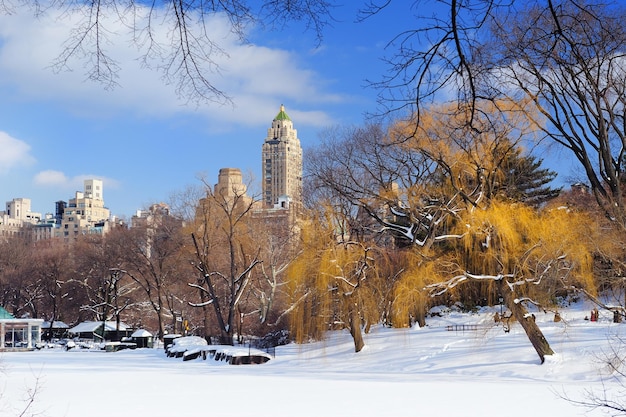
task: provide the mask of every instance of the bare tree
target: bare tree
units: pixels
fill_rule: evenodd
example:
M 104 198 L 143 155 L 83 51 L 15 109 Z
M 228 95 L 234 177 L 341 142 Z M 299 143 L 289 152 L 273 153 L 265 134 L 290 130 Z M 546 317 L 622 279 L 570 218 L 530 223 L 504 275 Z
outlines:
M 33 276 L 29 272 L 33 265 L 32 259 L 33 255 L 32 246 L 32 242 L 20 236 L 14 236 L 4 239 L 0 239 L 0 304 L 8 310 L 15 316 L 18 317 L 24 314 L 30 314 L 34 317 L 39 317 L 38 300 L 42 295 L 40 288 L 34 281 Z
M 626 405 L 623 400 L 626 390 L 626 372 L 625 353 L 626 340 L 619 336 L 614 335 L 609 345 L 609 350 L 601 352 L 597 356 L 598 361 L 603 365 L 600 371 L 603 376 L 602 388 L 598 389 L 593 389 L 589 388 L 584 391 L 585 399 L 574 399 L 565 393 L 559 395 L 566 400 L 575 405 L 586 408 L 590 411 L 600 409 L 613 416 L 621 416 L 626 415 Z M 617 389 L 609 389 L 607 382 L 612 382 Z
M 468 124 L 472 126 L 477 109 L 476 105 L 481 97 L 478 82 L 482 70 L 475 65 L 475 50 L 481 45 L 482 33 L 487 27 L 489 22 L 501 8 L 505 9 L 516 3 L 515 0 L 471 0 L 467 1 L 451 0 L 437 0 L 433 2 L 418 0 L 408 4 L 406 13 L 412 15 L 416 27 L 401 31 L 391 39 L 386 46 L 388 70 L 377 80 L 370 80 L 370 85 L 379 90 L 379 115 L 407 116 L 418 121 L 424 110 L 434 103 L 440 104 L 449 100 L 470 111 L 466 112 Z M 374 0 L 366 2 L 360 12 L 360 20 L 375 19 L 379 15 L 385 13 L 391 2 Z
M 182 221 L 168 212 L 160 210 L 158 208 L 141 224 L 134 225 L 129 231 L 124 242 L 126 253 L 124 272 L 130 277 L 145 296 L 144 300 L 149 305 L 157 320 L 158 337 L 162 338 L 165 332 L 165 318 L 175 316 L 175 311 L 167 311 L 169 295 L 183 284 L 187 279 L 189 265 L 186 261 L 185 243 Z
M 192 237 L 195 253 L 195 259 L 193 263 L 199 274 L 198 280 L 188 284 L 200 292 L 200 302 L 190 304 L 196 307 L 212 306 L 220 335 L 223 343 L 232 343 L 235 327 L 241 319 L 241 303 L 248 290 L 252 272 L 261 262 L 260 249 L 253 242 L 251 223 L 251 212 L 254 206 L 254 200 L 246 194 L 246 186 L 241 182 L 222 177 L 230 170 L 220 171 L 220 181 L 214 188 L 206 184 L 206 197 L 199 201 Z
M 55 320 L 64 320 L 64 315 L 67 311 L 65 304 L 73 304 L 76 300 L 76 290 L 80 291 L 80 287 L 73 284 L 74 261 L 70 247 L 60 241 L 53 240 L 45 244 L 33 249 L 35 255 L 33 259 L 33 267 L 31 271 L 42 292 L 42 296 L 40 302 L 39 313 L 50 321 L 51 325 L 50 331 Z
M 37 16 L 55 10 L 80 18 L 66 41 L 52 67 L 57 71 L 71 69 L 70 62 L 74 57 L 85 63 L 86 77 L 90 80 L 100 82 L 107 88 L 117 87 L 120 64 L 108 49 L 113 42 L 128 42 L 118 37 L 120 30 L 126 30 L 136 50 L 137 58 L 144 67 L 161 72 L 166 83 L 175 85 L 179 95 L 193 102 L 205 101 L 227 103 L 231 101 L 229 94 L 217 85 L 216 76 L 220 71 L 218 56 L 228 56 L 228 52 L 220 43 L 222 35 L 212 31 L 217 19 L 225 19 L 229 31 L 242 42 L 246 42 L 246 34 L 249 26 L 267 25 L 273 28 L 281 28 L 288 23 L 301 22 L 320 39 L 324 29 L 331 19 L 330 12 L 334 2 L 323 0 L 313 2 L 306 0 L 266 0 L 259 2 L 242 0 L 185 2 L 178 0 L 164 0 L 148 3 L 137 2 L 133 0 L 115 0 L 78 3 L 71 0 L 62 0 L 43 5 L 37 1 L 16 2 L 6 1 L 1 4 L 0 11 L 9 14 L 19 7 L 30 7 Z M 162 35 L 160 28 L 165 28 L 166 36 Z
M 76 261 L 76 275 L 75 280 L 83 286 L 87 299 L 80 307 L 81 312 L 87 312 L 92 320 L 106 321 L 114 318 L 116 322 L 116 330 L 119 331 L 119 324 L 123 313 L 137 305 L 139 300 L 132 298 L 137 286 L 129 277 L 125 277 L 124 267 L 126 258 L 125 247 L 125 235 L 129 233 L 125 228 L 113 229 L 107 236 L 95 235 L 88 235 L 80 237 L 74 244 L 74 249 Z
M 626 17 L 626 8 L 617 4 L 587 1 L 550 1 L 545 4 L 535 4 L 495 16 L 491 24 L 490 38 L 479 51 L 477 64 L 492 69 L 485 76 L 482 88 L 488 90 L 484 83 L 489 83 L 489 95 L 504 96 L 526 102 L 534 110 L 536 124 L 550 140 L 566 149 L 577 160 L 585 175 L 598 202 L 608 217 L 616 221 L 622 228 L 626 227 L 626 210 L 624 206 L 624 169 L 626 142 L 625 114 L 626 110 L 626 31 L 623 22 Z
M 467 125 L 480 131 L 484 102 L 496 102 L 503 99 L 519 103 L 519 108 L 501 108 L 505 113 L 526 112 L 547 139 L 558 148 L 564 149 L 576 159 L 598 202 L 608 217 L 624 228 L 626 216 L 624 206 L 624 171 L 626 136 L 624 129 L 626 77 L 624 69 L 626 31 L 622 25 L 626 11 L 621 2 L 584 0 L 562 1 L 471 0 L 462 1 L 434 1 L 437 12 L 432 16 L 419 15 L 421 1 L 415 2 L 417 29 L 403 31 L 388 43 L 389 59 L 389 73 L 371 84 L 380 90 L 380 103 L 383 114 L 396 114 L 417 119 L 416 130 L 423 113 L 434 103 L 451 102 L 465 112 Z M 384 11 L 389 2 L 375 2 L 363 10 L 363 18 L 373 19 Z M 414 134 L 414 130 L 406 132 L 406 138 Z

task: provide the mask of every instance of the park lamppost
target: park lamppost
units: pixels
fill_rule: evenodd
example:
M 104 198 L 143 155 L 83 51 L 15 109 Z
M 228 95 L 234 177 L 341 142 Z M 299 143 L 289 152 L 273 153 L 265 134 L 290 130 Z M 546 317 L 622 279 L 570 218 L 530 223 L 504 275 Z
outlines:
M 106 306 L 110 305 L 113 307 L 116 320 L 116 324 L 115 335 L 116 339 L 119 339 L 120 318 L 118 300 L 118 283 L 126 272 L 119 268 L 109 268 L 110 278 L 106 289 L 105 308 L 103 316 L 103 325 L 102 336 L 103 342 L 105 341 L 106 315 Z

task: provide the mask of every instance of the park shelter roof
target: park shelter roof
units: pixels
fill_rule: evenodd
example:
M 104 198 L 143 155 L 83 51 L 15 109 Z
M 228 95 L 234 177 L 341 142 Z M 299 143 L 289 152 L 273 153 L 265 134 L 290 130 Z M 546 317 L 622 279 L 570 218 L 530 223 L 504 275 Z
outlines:
M 150 332 L 144 329 L 138 329 L 130 336 L 133 337 L 147 337 L 154 336 Z
M 2 307 L 0 305 L 0 319 L 14 319 L 14 316 L 12 315 L 6 310 Z
M 87 321 L 79 324 L 69 329 L 69 332 L 74 333 L 79 333 L 94 332 L 99 329 L 100 329 L 103 323 L 102 321 Z M 116 322 L 112 321 L 105 321 L 105 331 L 116 331 Z M 130 328 L 124 323 L 120 323 L 119 330 L 124 331 Z

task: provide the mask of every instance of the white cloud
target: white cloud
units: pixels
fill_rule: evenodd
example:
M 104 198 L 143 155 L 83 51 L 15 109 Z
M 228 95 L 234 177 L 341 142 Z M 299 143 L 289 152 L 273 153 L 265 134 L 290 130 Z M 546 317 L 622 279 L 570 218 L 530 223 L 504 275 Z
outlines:
M 67 176 L 63 172 L 52 170 L 45 170 L 47 171 L 42 171 L 36 174 L 34 178 L 34 184 L 42 186 L 60 186 L 64 187 L 69 184 L 69 180 Z
M 46 100 L 63 105 L 75 112 L 93 117 L 128 111 L 150 116 L 168 116 L 184 112 L 201 113 L 217 125 L 237 123 L 256 124 L 267 123 L 268 110 L 272 117 L 282 102 L 315 103 L 337 103 L 343 99 L 339 94 L 327 92 L 328 84 L 315 73 L 299 67 L 297 57 L 290 52 L 254 45 L 242 45 L 230 31 L 227 20 L 219 16 L 211 17 L 205 28 L 211 31 L 210 35 L 227 54 L 214 53 L 211 57 L 219 69 L 211 74 L 215 87 L 225 92 L 235 100 L 235 107 L 214 105 L 197 108 L 188 106 L 176 97 L 175 86 L 166 84 L 159 72 L 145 69 L 139 59 L 141 53 L 133 43 L 127 26 L 112 19 L 107 22 L 109 42 L 102 46 L 121 65 L 118 81 L 120 86 L 110 91 L 104 89 L 101 84 L 85 80 L 84 67 L 88 60 L 69 60 L 71 71 L 56 73 L 49 66 L 58 57 L 73 28 L 79 24 L 83 11 L 77 10 L 63 12 L 51 10 L 42 16 L 34 17 L 27 12 L 0 16 L 0 83 L 13 85 L 20 94 L 34 100 Z M 331 118 L 322 111 L 314 111 L 302 118 L 299 122 L 319 126 L 327 124 Z M 156 37 L 166 45 L 170 41 L 171 28 L 161 25 L 156 27 Z M 152 65 L 163 65 L 164 60 L 152 61 Z M 269 111 L 268 103 L 276 103 Z
M 84 180 L 89 179 L 100 179 L 104 182 L 105 189 L 115 189 L 119 188 L 119 182 L 113 179 L 104 177 L 97 175 L 83 174 L 69 177 L 63 172 L 55 170 L 45 170 L 36 174 L 33 181 L 37 186 L 59 188 L 68 191 L 79 191 L 83 190 Z
M 31 147 L 25 142 L 14 138 L 4 132 L 0 131 L 0 173 L 5 173 L 17 166 L 27 166 L 32 164 L 35 162 L 35 158 L 30 155 Z

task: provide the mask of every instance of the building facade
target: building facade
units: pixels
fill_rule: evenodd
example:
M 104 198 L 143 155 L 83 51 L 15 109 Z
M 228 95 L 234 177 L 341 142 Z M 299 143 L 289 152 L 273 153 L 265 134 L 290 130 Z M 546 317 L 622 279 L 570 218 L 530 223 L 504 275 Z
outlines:
M 6 237 L 24 234 L 27 227 L 32 226 L 39 223 L 42 217 L 40 213 L 31 212 L 31 200 L 26 198 L 14 198 L 13 200 L 6 202 L 5 209 L 4 211 L 0 211 L 0 237 Z
M 131 218 L 131 228 L 138 228 L 136 227 L 149 228 L 154 227 L 159 223 L 162 218 L 171 216 L 170 207 L 165 203 L 161 202 L 161 203 L 152 204 L 147 210 L 137 210 L 136 214 Z
M 281 105 L 279 112 L 272 122 L 262 147 L 262 200 L 265 208 L 272 208 L 288 200 L 293 204 L 301 203 L 302 185 L 302 150 L 296 129 L 294 129 L 292 121 L 285 111 L 285 107 Z
M 75 192 L 75 197 L 69 200 L 66 207 L 63 208 L 60 227 L 55 230 L 55 237 L 62 238 L 67 241 L 72 240 L 83 234 L 105 234 L 111 228 L 110 219 L 110 210 L 104 206 L 103 191 L 103 181 L 95 179 L 88 179 L 84 181 L 84 190 Z M 57 202 L 57 211 L 60 206 Z M 57 212 L 57 217 L 61 214 Z

